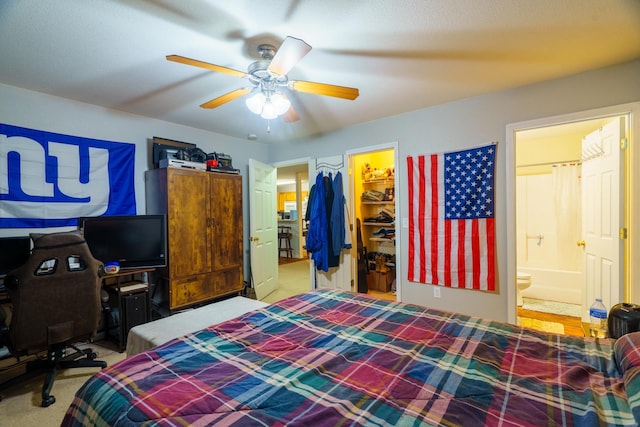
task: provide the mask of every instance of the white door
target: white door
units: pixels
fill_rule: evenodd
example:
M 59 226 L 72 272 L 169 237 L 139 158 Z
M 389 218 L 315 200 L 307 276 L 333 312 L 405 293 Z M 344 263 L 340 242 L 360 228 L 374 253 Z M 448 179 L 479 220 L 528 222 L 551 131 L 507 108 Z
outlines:
M 278 261 L 276 204 L 277 200 L 277 169 L 253 159 L 249 159 L 250 229 L 250 259 L 252 279 L 256 294 L 256 298 L 260 300 L 278 288 Z
M 313 261 L 311 261 L 311 283 L 315 284 L 314 288 L 326 288 L 339 289 L 348 291 L 352 290 L 351 273 L 351 254 L 349 250 L 345 249 L 341 252 L 339 267 L 330 267 L 327 272 L 316 269 Z M 348 175 L 344 157 L 342 155 L 316 159 L 316 170 L 312 178 L 310 175 L 310 185 L 315 185 L 317 174 L 322 172 L 326 177 L 330 172 L 334 178 L 337 172 L 341 172 L 343 185 L 343 193 L 345 197 L 347 206 L 349 206 L 349 196 Z
M 622 269 L 624 260 L 623 253 L 623 242 L 619 235 L 623 222 L 623 210 L 621 206 L 624 201 L 623 184 L 621 180 L 623 166 L 620 145 L 621 137 L 624 133 L 624 117 L 617 117 L 611 122 L 583 138 L 582 147 L 582 190 L 583 210 L 582 231 L 583 241 L 577 243 L 584 248 L 584 282 L 582 321 L 589 322 L 589 308 L 596 298 L 601 298 L 608 310 L 615 304 L 621 302 L 624 294 Z

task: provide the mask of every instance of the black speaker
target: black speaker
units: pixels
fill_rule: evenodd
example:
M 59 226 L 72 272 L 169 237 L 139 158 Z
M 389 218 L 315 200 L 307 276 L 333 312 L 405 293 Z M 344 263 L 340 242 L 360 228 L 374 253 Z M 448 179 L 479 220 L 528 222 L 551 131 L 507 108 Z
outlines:
M 640 305 L 625 303 L 619 303 L 612 307 L 609 313 L 607 322 L 608 324 L 608 337 L 616 339 L 630 332 L 635 332 L 640 330 Z

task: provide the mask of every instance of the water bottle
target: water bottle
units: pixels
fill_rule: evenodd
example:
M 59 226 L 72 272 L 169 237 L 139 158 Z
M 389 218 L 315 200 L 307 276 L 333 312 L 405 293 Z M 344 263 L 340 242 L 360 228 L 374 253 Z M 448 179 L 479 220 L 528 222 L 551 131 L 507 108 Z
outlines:
M 593 304 L 590 308 L 590 336 L 598 338 L 606 338 L 607 332 L 607 312 L 606 308 L 602 302 L 603 299 L 597 298 Z

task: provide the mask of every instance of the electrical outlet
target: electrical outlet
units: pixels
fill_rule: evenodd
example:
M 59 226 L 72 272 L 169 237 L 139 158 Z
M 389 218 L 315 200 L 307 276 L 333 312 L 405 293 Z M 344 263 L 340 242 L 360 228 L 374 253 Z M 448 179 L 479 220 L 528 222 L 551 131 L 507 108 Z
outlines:
M 433 289 L 433 296 L 436 298 L 440 298 L 441 296 L 441 289 L 437 286 L 436 285 Z

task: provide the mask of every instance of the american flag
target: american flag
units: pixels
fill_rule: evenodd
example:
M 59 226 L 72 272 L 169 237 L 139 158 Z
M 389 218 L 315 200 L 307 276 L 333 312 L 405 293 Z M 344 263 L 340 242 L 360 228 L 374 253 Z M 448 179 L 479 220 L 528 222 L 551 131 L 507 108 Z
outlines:
M 495 237 L 494 192 L 495 144 L 456 152 L 413 157 L 407 156 L 409 213 L 409 241 L 408 280 L 453 287 L 491 291 L 495 291 Z

